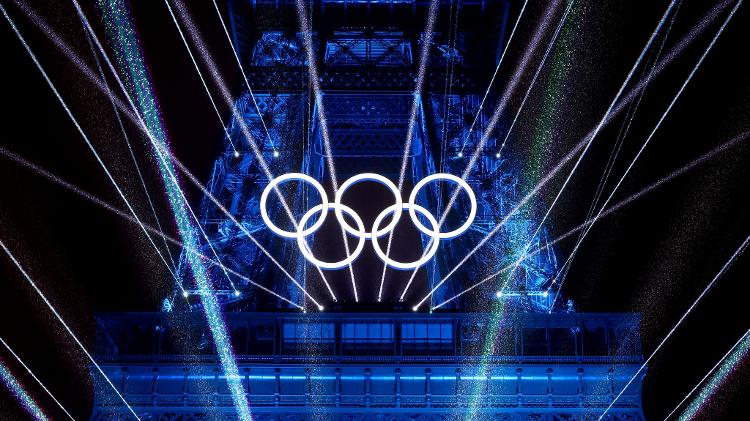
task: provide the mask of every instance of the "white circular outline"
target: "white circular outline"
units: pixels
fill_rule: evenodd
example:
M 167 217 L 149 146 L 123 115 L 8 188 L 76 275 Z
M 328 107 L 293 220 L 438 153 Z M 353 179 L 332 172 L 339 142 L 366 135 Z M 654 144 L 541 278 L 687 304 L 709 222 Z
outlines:
M 397 186 L 387 178 L 379 174 L 373 173 L 361 173 L 346 180 L 339 188 L 335 197 L 335 204 L 342 205 L 341 200 L 346 190 L 353 185 L 362 181 L 375 181 L 387 187 L 393 194 L 396 201 L 394 205 L 402 206 L 403 202 L 401 198 L 401 194 Z M 376 232 L 365 232 L 364 229 L 357 231 L 348 224 L 344 218 L 340 208 L 334 208 L 337 218 L 344 229 L 353 236 L 362 237 L 368 239 L 372 239 L 374 234 L 375 237 L 381 237 L 393 230 L 400 220 L 401 214 L 393 211 L 394 219 L 380 231 Z
M 296 238 L 301 235 L 306 236 L 316 232 L 323 224 L 328 212 L 329 204 L 327 195 L 322 185 L 315 179 L 305 174 L 299 173 L 287 173 L 271 180 L 262 193 L 259 204 L 261 217 L 268 228 L 278 235 L 287 238 Z M 325 208 L 325 212 L 321 212 L 321 217 L 308 229 L 301 232 L 297 231 L 295 232 L 283 230 L 271 222 L 267 213 L 266 204 L 268 196 L 272 188 L 281 183 L 289 180 L 297 180 L 306 182 L 312 185 L 318 192 L 321 198 L 321 207 Z
M 296 237 L 299 248 L 303 255 L 309 262 L 322 269 L 338 269 L 346 266 L 353 262 L 362 252 L 366 240 L 363 236 L 358 237 L 359 241 L 354 251 L 346 258 L 337 262 L 325 262 L 318 259 L 313 255 L 306 240 L 304 235 L 299 235 Z M 361 232 L 365 229 L 363 221 L 355 211 L 349 207 L 345 205 L 337 203 L 329 203 L 327 207 L 344 211 L 352 217 L 360 230 Z M 308 219 L 316 212 L 322 212 L 323 204 L 318 204 L 305 213 L 300 220 L 298 227 L 300 229 L 304 227 Z M 323 215 L 317 220 L 319 221 L 323 219 Z
M 384 176 L 374 173 L 361 173 L 346 180 L 336 194 L 335 201 L 331 204 L 323 187 L 317 180 L 305 174 L 299 173 L 287 173 L 271 180 L 262 193 L 259 204 L 261 217 L 271 231 L 284 238 L 296 238 L 301 252 L 308 261 L 320 269 L 339 269 L 350 264 L 361 254 L 365 240 L 370 239 L 377 255 L 389 266 L 401 270 L 415 269 L 421 267 L 435 255 L 441 239 L 453 238 L 465 232 L 472 224 L 477 212 L 476 196 L 467 182 L 453 174 L 443 173 L 433 174 L 419 181 L 412 190 L 407 203 L 403 202 L 398 188 Z M 426 209 L 415 202 L 419 192 L 427 183 L 438 180 L 453 181 L 466 191 L 470 198 L 471 208 L 466 222 L 460 228 L 444 233 L 439 231 L 440 227 L 434 216 Z M 297 180 L 310 183 L 318 192 L 321 197 L 321 203 L 308 210 L 301 219 L 296 232 L 283 230 L 271 222 L 266 208 L 268 196 L 273 188 L 279 184 L 291 180 Z M 381 249 L 376 239 L 394 230 L 404 209 L 409 211 L 410 218 L 420 232 L 431 237 L 432 246 L 419 260 L 409 263 L 398 262 L 389 258 Z M 318 231 L 325 221 L 329 208 L 333 208 L 339 223 L 349 234 L 359 239 L 357 247 L 346 259 L 338 262 L 323 262 L 313 256 L 305 237 Z M 385 185 L 393 194 L 396 199 L 396 203 L 386 208 L 375 218 L 371 232 L 366 232 L 362 219 L 353 209 L 340 203 L 346 189 L 360 181 L 374 181 Z M 423 214 L 433 227 L 433 231 L 426 228 L 417 217 L 416 212 Z M 321 214 L 319 219 L 308 229 L 303 229 L 308 220 L 317 212 Z M 381 222 L 390 214 L 394 215 L 393 220 L 382 229 L 378 229 Z M 344 217 L 342 211 L 353 218 L 359 230 L 350 226 Z
M 427 253 L 422 256 L 419 260 L 409 263 L 403 263 L 390 259 L 382 250 L 376 238 L 372 239 L 373 247 L 376 253 L 388 266 L 401 270 L 407 270 L 419 268 L 432 258 L 437 251 L 441 239 L 438 236 L 432 243 L 431 247 Z M 431 236 L 434 240 L 439 228 L 438 223 L 432 214 L 428 210 L 421 206 L 413 203 L 402 203 L 400 210 L 396 205 L 391 205 L 384 210 L 378 215 L 373 223 L 372 231 L 376 232 L 381 221 L 389 214 L 406 209 L 410 211 L 417 211 L 423 214 L 434 228 Z
M 440 239 L 448 239 L 453 238 L 463 233 L 469 229 L 475 218 L 477 210 L 477 204 L 475 195 L 469 184 L 461 178 L 452 174 L 444 173 L 437 173 L 424 178 L 417 183 L 413 188 L 409 198 L 409 204 L 415 204 L 416 197 L 420 190 L 428 183 L 437 180 L 448 180 L 457 183 L 460 187 L 466 191 L 469 196 L 471 207 L 469 214 L 465 223 L 457 229 L 445 233 L 438 231 L 431 231 L 422 224 L 413 209 L 409 209 L 409 213 L 412 220 L 416 227 L 424 234 L 429 235 L 435 234 Z

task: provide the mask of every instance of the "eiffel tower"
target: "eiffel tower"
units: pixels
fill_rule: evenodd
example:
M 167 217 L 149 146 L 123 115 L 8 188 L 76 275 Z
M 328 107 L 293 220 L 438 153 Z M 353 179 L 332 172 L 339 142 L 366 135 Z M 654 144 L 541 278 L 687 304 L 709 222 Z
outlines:
M 496 93 L 483 98 L 522 2 L 508 0 L 439 0 L 437 25 L 431 34 L 422 30 L 431 2 L 423 0 L 316 0 L 308 5 L 313 24 L 310 34 L 298 31 L 295 2 L 284 0 L 230 0 L 226 11 L 232 38 L 250 85 L 235 101 L 236 109 L 206 187 L 232 218 L 205 196 L 197 213 L 205 237 L 199 252 L 216 258 L 206 264 L 223 311 L 245 394 L 256 420 L 523 420 L 596 420 L 642 363 L 638 314 L 577 314 L 571 301 L 560 299 L 554 280 L 560 274 L 549 222 L 538 228 L 545 203 L 519 204 L 535 180 L 534 165 L 521 151 L 500 150 L 508 121 L 492 122 Z M 413 274 L 386 267 L 369 245 L 349 268 L 320 271 L 303 256 L 296 241 L 271 233 L 261 216 L 260 197 L 271 179 L 287 173 L 304 173 L 321 183 L 330 199 L 344 180 L 361 173 L 376 173 L 400 185 L 404 202 L 418 181 L 438 172 L 462 176 L 476 152 L 476 159 L 464 178 L 476 196 L 477 216 L 464 235 L 443 241 L 434 257 Z M 171 420 L 236 419 L 233 400 L 202 313 L 201 290 L 188 288 L 166 297 L 159 312 L 102 314 L 97 317 L 97 360 L 131 406 L 146 419 Z M 392 193 L 377 183 L 360 183 L 342 201 L 363 217 L 366 226 L 393 201 Z M 393 236 L 389 255 L 399 262 L 421 257 L 432 240 L 401 219 Z M 332 218 L 306 239 L 311 253 L 328 262 L 346 257 L 340 229 Z M 128 414 L 96 372 L 92 373 L 96 386 L 93 420 L 126 419 Z M 298 218 L 321 201 L 309 184 L 292 182 L 279 189 L 292 215 Z M 642 420 L 640 377 L 622 395 L 606 416 L 613 420 Z M 419 193 L 417 203 L 438 216 L 447 209 L 455 184 L 433 182 Z M 471 207 L 467 195 L 460 193 L 446 218 L 444 226 L 460 227 Z M 269 217 L 288 230 L 293 226 L 280 200 L 269 200 Z M 184 251 L 179 260 L 180 277 L 191 286 L 189 262 Z M 458 263 L 485 238 L 490 239 L 454 271 Z M 461 20 L 472 24 L 453 24 L 460 10 Z M 423 65 L 423 84 L 417 89 Z M 310 79 L 313 65 L 318 78 Z

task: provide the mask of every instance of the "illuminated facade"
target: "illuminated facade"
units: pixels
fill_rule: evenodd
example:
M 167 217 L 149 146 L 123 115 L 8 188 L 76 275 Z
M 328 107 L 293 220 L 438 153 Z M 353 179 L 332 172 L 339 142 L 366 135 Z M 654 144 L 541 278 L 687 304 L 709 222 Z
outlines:
M 458 1 L 466 20 L 476 19 L 475 33 L 454 30 L 447 24 L 431 38 L 423 92 L 413 93 L 426 37 L 416 30 L 425 20 L 427 1 L 325 1 L 313 3 L 314 57 L 319 70 L 320 100 L 315 101 L 302 34 L 294 32 L 295 12 L 293 2 L 229 1 L 229 24 L 251 86 L 235 103 L 244 120 L 230 122 L 224 152 L 216 159 L 207 188 L 243 226 L 241 230 L 208 199 L 202 200 L 198 218 L 210 241 L 202 244 L 204 255 L 217 254 L 224 265 L 309 310 L 304 313 L 216 266 L 209 266 L 210 276 L 221 300 L 245 391 L 256 420 L 446 420 L 451 419 L 548 420 L 596 419 L 642 362 L 637 314 L 577 314 L 570 303 L 554 302 L 558 263 L 545 227 L 532 239 L 539 219 L 535 205 L 522 208 L 415 313 L 410 308 L 450 273 L 451 269 L 517 205 L 529 180 L 522 154 L 509 150 L 498 156 L 499 139 L 491 135 L 466 179 L 477 194 L 478 212 L 470 231 L 442 245 L 435 258 L 419 271 L 410 289 L 404 292 L 410 273 L 388 270 L 381 285 L 382 263 L 365 255 L 352 266 L 360 298 L 355 303 L 349 271 L 323 272 L 337 298 L 333 300 L 318 272 L 305 261 L 295 243 L 272 235 L 259 216 L 258 200 L 268 181 L 240 126 L 247 125 L 274 175 L 302 171 L 333 190 L 328 159 L 332 157 L 338 182 L 361 172 L 374 172 L 398 181 L 410 119 L 415 111 L 404 181 L 404 193 L 425 176 L 441 171 L 461 176 L 484 132 L 494 105 L 479 110 L 487 83 L 486 68 L 492 69 L 505 42 L 507 24 L 519 7 L 508 1 Z M 162 313 L 112 314 L 98 316 L 97 350 L 101 364 L 136 411 L 157 420 L 234 419 L 233 402 L 200 311 L 200 291 L 192 290 L 186 301 L 179 292 L 166 299 Z M 634 382 L 608 414 L 613 420 L 641 420 L 640 381 Z M 335 228 L 307 238 L 314 252 L 330 258 L 342 257 Z M 528 245 L 539 252 L 523 261 L 508 280 L 501 275 L 455 300 L 450 299 L 486 276 L 518 260 Z M 290 208 L 297 217 L 319 202 L 314 194 L 301 185 L 285 191 Z M 97 387 L 93 419 L 115 419 L 122 410 L 104 387 Z M 429 238 L 407 232 L 394 237 L 394 254 L 403 256 L 427 246 Z M 247 236 L 250 232 L 304 288 L 327 308 L 321 313 Z M 442 211 L 451 191 L 435 185 L 417 200 L 427 209 Z M 492 46 L 489 63 L 479 62 L 468 44 L 486 29 L 483 47 Z M 458 226 L 468 206 L 460 196 L 445 225 Z M 387 207 L 376 191 L 361 191 L 368 207 Z M 277 22 L 278 29 L 252 32 L 259 21 Z M 191 286 L 188 258 L 181 257 L 181 276 Z M 445 0 L 438 13 L 454 16 L 456 5 Z M 487 329 L 497 329 L 497 339 L 489 345 L 484 341 Z M 283 222 L 285 213 L 278 202 L 271 212 Z M 325 126 L 321 125 L 319 106 L 325 109 Z M 357 24 L 363 22 L 383 22 L 378 26 Z

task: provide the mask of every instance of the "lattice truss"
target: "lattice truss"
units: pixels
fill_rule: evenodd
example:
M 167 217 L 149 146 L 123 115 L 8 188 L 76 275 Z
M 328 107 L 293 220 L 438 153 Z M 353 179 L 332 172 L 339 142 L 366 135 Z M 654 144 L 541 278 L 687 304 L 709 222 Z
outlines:
M 477 95 L 455 95 L 433 94 L 430 98 L 431 114 L 434 131 L 441 145 L 440 171 L 461 175 L 465 170 L 473 153 L 477 152 L 479 156 L 468 177 L 468 181 L 477 195 L 478 211 L 471 235 L 462 251 L 469 250 L 496 227 L 515 207 L 526 192 L 519 191 L 519 165 L 503 157 L 497 158 L 498 142 L 497 136 L 504 133 L 500 124 L 486 141 L 482 150 L 476 150 L 486 129 L 489 118 L 484 109 L 479 115 L 471 133 L 470 128 L 479 110 L 481 97 Z M 510 270 L 483 285 L 487 294 L 495 294 L 496 290 L 503 289 L 507 297 L 517 296 L 519 304 L 527 309 L 537 311 L 549 309 L 554 288 L 548 294 L 544 294 L 557 272 L 558 263 L 553 248 L 549 246 L 549 231 L 547 226 L 543 227 L 535 238 L 531 239 L 538 226 L 538 220 L 535 216 L 532 199 L 529 206 L 514 213 L 491 239 L 465 267 L 463 277 L 473 283 L 499 271 L 518 260 L 524 253 L 529 243 L 528 251 L 540 250 L 523 261 L 510 277 Z M 446 256 L 455 263 L 462 255 Z M 460 215 L 469 212 L 467 208 L 461 210 Z M 458 204 L 467 207 L 468 200 Z
M 401 32 L 390 32 L 376 31 L 372 32 L 362 31 L 347 31 L 345 32 L 335 32 L 332 38 L 326 43 L 325 64 L 331 66 L 375 66 L 379 67 L 398 66 L 410 66 L 412 62 L 411 45 Z
M 267 31 L 262 34 L 256 45 L 252 55 L 251 62 L 251 66 L 279 66 L 294 67 L 307 65 L 306 56 L 303 47 L 302 34 L 295 34 L 295 36 L 289 36 L 279 31 Z M 317 36 L 313 35 L 314 39 Z
M 294 94 L 279 94 L 255 93 L 255 101 L 247 92 L 237 100 L 235 105 L 243 117 L 243 121 L 232 118 L 227 131 L 230 137 L 224 139 L 224 151 L 216 160 L 207 186 L 209 191 L 242 226 L 244 231 L 207 197 L 202 200 L 199 218 L 209 240 L 203 239 L 201 252 L 206 255 L 220 261 L 229 268 L 297 302 L 301 301 L 299 290 L 291 287 L 289 282 L 277 281 L 287 279 L 277 266 L 264 254 L 248 236 L 250 234 L 279 260 L 283 259 L 283 266 L 297 278 L 295 259 L 299 254 L 286 249 L 293 243 L 280 240 L 278 236 L 270 235 L 260 217 L 259 198 L 268 179 L 250 145 L 254 141 L 274 175 L 298 171 L 302 157 L 303 124 L 302 117 L 306 115 L 305 96 Z M 247 291 L 249 295 L 243 293 L 241 309 L 254 309 L 261 303 L 257 300 L 269 300 L 268 295 L 257 295 L 257 288 L 250 288 L 248 281 L 229 273 L 230 277 L 236 288 Z M 222 268 L 212 262 L 207 262 L 216 290 L 234 290 Z M 299 211 L 301 204 L 294 200 L 296 194 L 284 194 L 292 211 Z M 272 214 L 278 214 L 280 219 L 286 214 L 279 201 L 275 199 Z M 183 254 L 181 261 L 182 276 L 189 276 L 189 271 L 185 271 L 187 264 Z M 239 157 L 235 157 L 229 138 L 239 153 Z M 275 151 L 279 151 L 279 157 L 275 156 Z M 230 293 L 228 299 L 235 299 Z
M 333 151 L 338 157 L 355 156 L 368 156 L 375 157 L 392 156 L 400 159 L 403 155 L 404 141 L 408 126 L 413 97 L 407 94 L 327 94 L 322 97 L 325 105 L 330 140 Z M 313 136 L 316 140 L 315 145 L 315 152 L 322 155 L 323 150 L 317 121 L 313 121 Z M 415 149 L 420 143 L 419 139 L 415 139 Z

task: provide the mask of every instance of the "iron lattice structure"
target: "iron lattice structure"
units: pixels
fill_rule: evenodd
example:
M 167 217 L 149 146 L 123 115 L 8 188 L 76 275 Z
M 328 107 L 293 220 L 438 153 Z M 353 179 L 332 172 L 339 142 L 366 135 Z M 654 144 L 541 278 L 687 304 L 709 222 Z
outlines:
M 287 270 L 302 280 L 311 269 L 295 250 L 296 245 L 269 234 L 260 218 L 259 197 L 268 180 L 261 170 L 241 126 L 246 125 L 275 173 L 304 172 L 325 183 L 330 178 L 315 101 L 310 101 L 307 66 L 301 35 L 270 31 L 261 34 L 250 57 L 248 73 L 253 85 L 254 99 L 246 92 L 235 104 L 243 117 L 242 123 L 233 118 L 228 131 L 233 142 L 225 141 L 225 151 L 216 161 L 208 186 L 211 193 L 277 256 L 287 256 Z M 321 90 L 334 164 L 340 181 L 361 172 L 377 172 L 397 182 L 414 99 L 413 88 L 416 75 L 413 51 L 422 49 L 423 33 L 410 40 L 401 31 L 334 31 L 328 39 L 314 37 L 321 56 Z M 429 174 L 445 172 L 461 175 L 469 161 L 469 156 L 459 157 L 459 152 L 473 153 L 485 129 L 491 106 L 479 111 L 483 91 L 445 95 L 446 68 L 453 66 L 449 78 L 463 80 L 468 78 L 462 54 L 438 35 L 430 46 L 431 56 L 427 78 L 436 86 L 419 94 L 405 183 L 412 185 Z M 547 247 L 548 231 L 545 227 L 534 240 L 530 238 L 538 224 L 532 209 L 523 209 L 512 217 L 479 254 L 435 294 L 433 301 L 439 303 L 480 279 L 519 259 L 531 239 L 531 249 L 545 250 L 521 262 L 512 279 L 487 283 L 482 296 L 492 299 L 498 284 L 508 282 L 507 297 L 524 296 L 513 304 L 534 311 L 548 311 L 554 291 L 542 297 L 558 268 L 554 248 Z M 521 198 L 517 187 L 521 166 L 508 159 L 496 158 L 497 137 L 490 136 L 467 180 L 478 197 L 478 213 L 470 233 L 442 247 L 437 259 L 425 268 L 432 287 L 512 210 Z M 212 244 L 227 266 L 298 302 L 304 301 L 299 290 L 277 280 L 284 276 L 209 199 L 202 200 L 201 217 Z M 243 284 L 242 309 L 269 309 L 282 305 L 258 296 L 253 288 Z M 448 190 L 431 184 L 431 190 L 418 199 L 429 209 L 443 209 L 448 199 Z M 314 199 L 302 200 L 309 192 L 300 190 L 291 195 L 289 205 L 297 216 L 315 204 Z M 214 267 L 214 278 L 224 290 L 231 290 L 220 268 Z M 468 202 L 461 196 L 455 206 L 456 214 L 468 214 Z M 279 206 L 272 212 L 279 221 L 285 218 L 285 210 Z M 469 135 L 470 118 L 478 114 L 477 123 Z M 454 88 L 459 91 L 474 85 L 465 81 Z M 233 155 L 233 145 L 239 145 L 240 159 Z M 461 309 L 460 300 L 450 306 Z M 211 254 L 206 242 L 204 253 Z
M 382 304 L 366 299 L 360 305 L 371 312 L 303 314 L 217 266 L 209 266 L 211 278 L 220 294 L 243 385 L 256 420 L 282 421 L 315 420 L 458 420 L 471 411 L 481 420 L 596 420 L 642 363 L 638 314 L 576 314 L 569 305 L 551 304 L 557 290 L 549 287 L 559 268 L 547 225 L 533 238 L 543 207 L 539 202 L 514 213 L 492 239 L 436 292 L 431 301 L 438 304 L 516 260 L 528 249 L 542 251 L 523 261 L 510 278 L 500 276 L 445 307 L 449 312 L 404 313 L 396 290 L 386 293 Z M 354 174 L 373 171 L 397 182 L 408 133 L 412 140 L 406 162 L 405 191 L 426 176 L 442 171 L 461 176 L 489 123 L 492 107 L 479 108 L 487 81 L 483 71 L 497 64 L 475 62 L 462 32 L 436 32 L 427 46 L 425 34 L 399 29 L 398 14 L 413 20 L 427 9 L 424 1 L 314 1 L 318 16 L 335 16 L 312 35 L 321 92 L 317 99 L 311 87 L 303 34 L 283 29 L 251 32 L 265 16 L 294 14 L 294 2 L 230 1 L 228 13 L 234 43 L 242 58 L 253 95 L 246 91 L 234 103 L 242 118 L 232 118 L 222 152 L 216 159 L 206 187 L 242 225 L 242 230 L 207 198 L 200 203 L 199 220 L 211 243 L 204 241 L 202 253 L 211 257 L 214 251 L 226 267 L 307 308 L 309 301 L 246 235 L 250 234 L 297 279 L 331 307 L 315 271 L 301 255 L 295 243 L 271 234 L 260 217 L 259 198 L 269 179 L 253 152 L 245 127 L 275 175 L 299 171 L 320 180 L 332 194 L 329 158 L 333 158 L 339 183 Z M 111 314 L 98 316 L 97 357 L 130 404 L 147 419 L 172 420 L 235 419 L 232 400 L 205 322 L 194 312 L 181 311 L 182 297 L 175 293 L 161 313 Z M 446 243 L 421 271 L 422 282 L 404 304 L 409 306 L 438 282 L 521 201 L 524 179 L 522 154 L 495 155 L 505 128 L 501 120 L 466 179 L 477 196 L 478 212 L 470 231 Z M 508 16 L 519 11 L 508 1 L 463 1 L 463 11 L 491 22 L 489 42 L 500 57 Z M 609 410 L 611 420 L 642 420 L 640 377 Z M 121 419 L 124 413 L 105 385 L 97 386 L 92 420 Z M 317 196 L 300 184 L 283 189 L 290 209 L 298 217 L 317 202 Z M 432 185 L 417 199 L 422 206 L 435 212 L 444 208 L 452 190 Z M 390 12 L 389 24 L 360 26 L 340 21 L 339 12 L 369 16 L 372 10 Z M 421 48 L 430 48 L 423 90 L 414 95 Z M 445 224 L 457 227 L 469 209 L 461 195 Z M 495 290 L 506 281 L 502 315 L 481 313 L 496 301 Z M 333 285 L 342 302 L 351 301 L 349 286 L 339 278 Z M 287 214 L 277 202 L 270 209 L 271 217 L 282 222 Z M 318 115 L 322 104 L 325 114 L 330 156 Z M 484 340 L 489 329 L 497 330 L 497 341 L 488 348 Z M 183 254 L 180 273 L 189 285 L 189 271 Z M 314 250 L 323 240 L 323 233 L 307 238 Z M 416 237 L 415 248 L 426 247 L 429 237 Z M 189 297 L 192 309 L 200 308 L 198 295 Z M 452 2 L 441 2 L 440 13 L 448 13 Z M 408 132 L 414 104 L 416 111 L 412 134 Z

